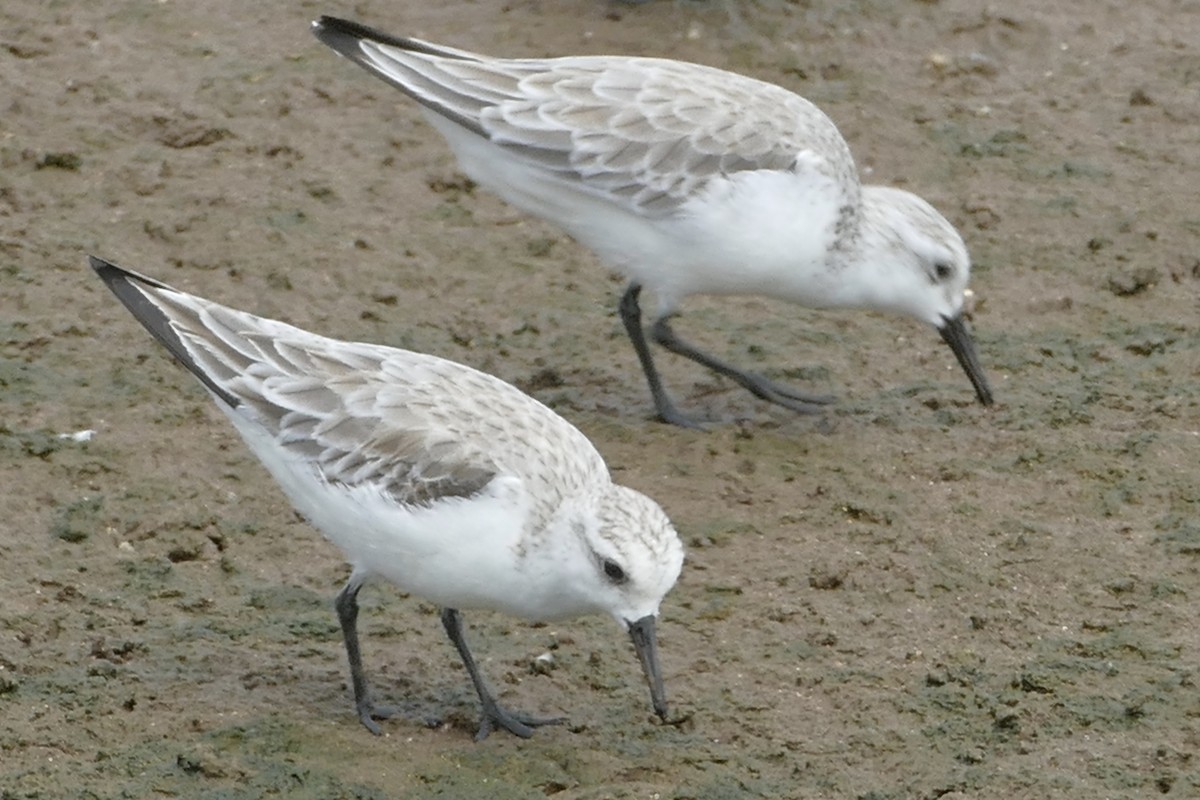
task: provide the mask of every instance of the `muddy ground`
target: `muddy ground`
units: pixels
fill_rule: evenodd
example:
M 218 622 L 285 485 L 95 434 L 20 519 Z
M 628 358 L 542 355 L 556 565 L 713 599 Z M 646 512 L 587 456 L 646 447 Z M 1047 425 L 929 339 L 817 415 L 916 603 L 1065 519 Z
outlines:
M 0 27 L 0 797 L 607 798 L 1054 798 L 1193 797 L 1200 793 L 1200 577 L 1200 216 L 1195 169 L 1200 157 L 1200 4 L 1193 0 L 1122 2 L 735 2 L 532 0 L 203 3 L 4 3 Z M 678 330 L 768 374 L 838 394 L 839 404 L 818 418 L 771 408 L 691 365 L 660 357 L 680 404 L 711 422 L 708 431 L 675 430 L 651 421 L 648 395 L 614 309 L 622 285 L 573 241 L 463 182 L 447 149 L 408 100 L 317 43 L 307 25 L 320 12 L 350 16 L 388 30 L 500 54 L 641 53 L 698 61 L 776 81 L 813 99 L 838 122 L 869 179 L 919 191 L 961 228 L 974 256 L 975 333 L 999 403 L 984 410 L 936 333 L 906 320 L 859 313 L 818 313 L 759 299 L 693 300 Z M 196 383 L 176 368 L 85 267 L 89 251 L 224 302 L 334 336 L 412 347 L 483 368 L 531 391 L 592 436 L 620 480 L 654 495 L 675 519 L 690 555 L 659 625 L 668 692 L 684 724 L 657 724 L 629 642 L 607 618 L 538 626 L 483 612 L 468 616 L 475 651 L 508 705 L 571 719 L 568 726 L 474 743 L 475 698 L 431 606 L 382 586 L 364 591 L 364 655 L 379 696 L 409 704 L 375 739 L 355 721 L 332 600 L 347 572 L 335 551 L 298 519 Z M 538 675 L 530 662 L 550 650 L 556 668 Z

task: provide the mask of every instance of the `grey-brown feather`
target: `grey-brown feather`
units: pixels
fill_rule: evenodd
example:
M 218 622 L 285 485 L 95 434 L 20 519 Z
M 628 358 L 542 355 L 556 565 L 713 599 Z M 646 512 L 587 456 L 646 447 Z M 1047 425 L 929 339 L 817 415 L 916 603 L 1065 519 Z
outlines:
M 485 461 L 462 461 L 463 451 L 455 442 L 432 443 L 420 432 L 396 428 L 386 423 L 378 406 L 381 360 L 350 351 L 322 352 L 267 334 L 236 333 L 220 308 L 210 308 L 206 328 L 218 336 L 204 336 L 188 331 L 181 334 L 199 352 L 209 354 L 197 360 L 249 408 L 286 450 L 311 461 L 328 481 L 349 486 L 371 483 L 403 506 L 426 505 L 442 499 L 471 497 L 484 489 L 497 473 L 495 466 Z
M 156 308 L 185 355 L 179 359 L 226 403 L 253 417 L 285 450 L 312 464 L 325 480 L 351 487 L 369 484 L 407 507 L 478 495 L 500 474 L 513 475 L 525 484 L 532 502 L 529 521 L 531 532 L 540 530 L 566 499 L 592 486 L 608 485 L 607 467 L 588 440 L 570 424 L 511 385 L 480 372 L 436 357 L 378 346 L 340 342 L 175 292 L 161 284 L 132 285 Z
M 397 86 L 432 111 L 489 140 L 536 167 L 572 183 L 574 187 L 623 202 L 651 217 L 674 213 L 711 180 L 744 171 L 814 169 L 856 192 L 859 183 L 848 148 L 831 120 L 807 100 L 779 86 L 706 66 L 659 59 L 603 56 L 550 59 L 498 59 L 457 51 L 437 55 L 438 46 L 412 39 L 363 37 L 357 51 L 340 42 L 337 49 L 380 77 Z

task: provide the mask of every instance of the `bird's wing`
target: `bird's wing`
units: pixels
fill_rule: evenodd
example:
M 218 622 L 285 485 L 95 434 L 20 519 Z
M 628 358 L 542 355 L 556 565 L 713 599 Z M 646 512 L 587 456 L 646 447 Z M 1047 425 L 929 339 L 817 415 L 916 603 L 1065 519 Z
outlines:
M 559 416 L 501 380 L 445 359 L 381 346 L 333 340 L 177 291 L 161 283 L 94 258 L 91 265 L 146 328 L 223 403 L 260 424 L 291 457 L 307 462 L 327 481 L 353 487 L 369 483 L 403 505 L 424 505 L 448 498 L 473 496 L 499 474 L 515 476 L 534 489 L 538 516 L 548 515 L 560 500 L 544 490 L 564 472 L 578 475 L 581 484 L 594 474 L 608 474 L 602 460 L 585 437 Z M 552 453 L 539 462 L 538 450 Z
M 513 155 L 579 188 L 652 216 L 672 213 L 711 179 L 746 170 L 815 170 L 852 185 L 858 182 L 852 156 L 832 121 L 812 103 L 781 87 L 738 74 L 684 62 L 648 58 L 600 56 L 547 59 L 496 59 L 390 35 L 327 16 L 314 24 L 316 35 L 332 48 L 397 87 L 434 112 L 504 148 Z

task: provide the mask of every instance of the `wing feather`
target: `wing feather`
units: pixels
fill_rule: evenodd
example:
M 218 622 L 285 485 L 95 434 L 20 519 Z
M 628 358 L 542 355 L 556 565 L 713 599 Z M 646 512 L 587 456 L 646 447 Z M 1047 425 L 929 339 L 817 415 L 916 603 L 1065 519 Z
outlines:
M 738 74 L 699 65 L 652 58 L 600 56 L 547 59 L 499 59 L 387 35 L 342 20 L 323 18 L 316 26 L 317 37 L 415 98 L 432 111 L 497 144 L 532 167 L 567 184 L 571 189 L 591 194 L 651 216 L 674 213 L 709 181 L 747 170 L 816 171 L 854 188 L 858 185 L 853 159 L 832 121 L 812 103 L 781 87 Z
M 95 259 L 92 263 L 135 316 L 234 413 L 246 414 L 265 429 L 287 454 L 310 465 L 327 481 L 352 486 L 370 484 L 405 506 L 425 505 L 479 494 L 500 474 L 521 479 L 535 499 L 531 524 L 544 524 L 563 500 L 589 483 L 607 480 L 607 467 L 586 437 L 562 418 L 507 383 L 471 368 L 432 356 L 379 346 L 330 340 L 278 322 L 220 306 Z

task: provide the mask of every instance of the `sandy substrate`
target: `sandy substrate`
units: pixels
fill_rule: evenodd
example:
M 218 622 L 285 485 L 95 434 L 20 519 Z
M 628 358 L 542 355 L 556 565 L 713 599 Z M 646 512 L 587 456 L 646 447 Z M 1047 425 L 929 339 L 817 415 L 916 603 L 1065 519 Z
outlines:
M 653 2 L 632 7 L 591 0 L 312 3 L 125 2 L 5 4 L 0 19 L 0 797 L 743 798 L 1190 798 L 1200 793 L 1200 633 L 1200 218 L 1195 167 L 1200 161 L 1200 2 L 1111 2 Z M 984 410 L 936 333 L 904 319 L 816 312 L 754 298 L 691 301 L 677 329 L 736 361 L 840 397 L 828 414 L 804 417 L 767 405 L 690 365 L 662 356 L 666 379 L 684 408 L 712 422 L 708 431 L 679 431 L 651 421 L 648 395 L 614 309 L 622 285 L 573 241 L 469 185 L 412 103 L 317 43 L 307 23 L 321 12 L 349 16 L 387 30 L 506 55 L 631 52 L 699 61 L 777 82 L 814 99 L 840 125 L 869 181 L 905 186 L 932 201 L 962 230 L 974 257 L 975 333 L 999 403 Z M 226 303 L 327 334 L 431 352 L 487 370 L 534 393 L 591 436 L 621 481 L 653 495 L 673 517 L 690 552 L 681 581 L 664 605 L 660 633 L 669 696 L 686 723 L 657 724 L 629 642 L 606 618 L 536 627 L 489 613 L 468 616 L 477 657 L 509 706 L 571 719 L 526 741 L 502 734 L 474 744 L 475 698 L 431 606 L 382 586 L 362 593 L 365 660 L 379 695 L 407 706 L 375 739 L 354 718 L 332 599 L 347 573 L 336 552 L 298 519 L 195 382 L 177 370 L 85 267 L 89 251 Z M 549 650 L 557 666 L 541 675 L 530 664 Z

